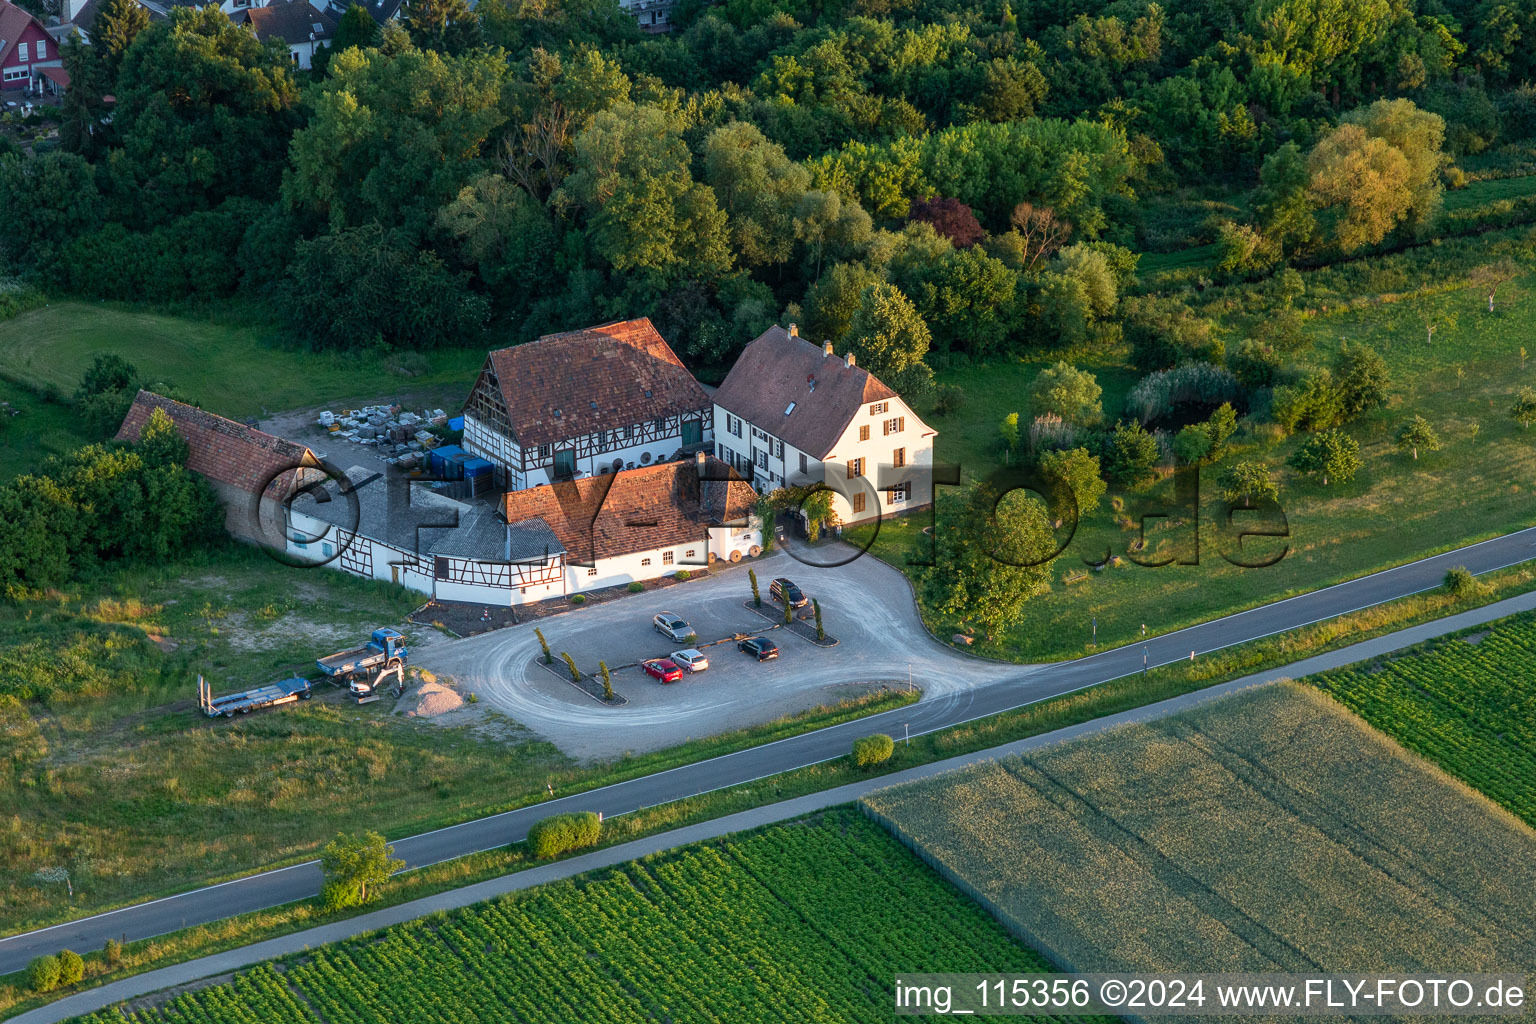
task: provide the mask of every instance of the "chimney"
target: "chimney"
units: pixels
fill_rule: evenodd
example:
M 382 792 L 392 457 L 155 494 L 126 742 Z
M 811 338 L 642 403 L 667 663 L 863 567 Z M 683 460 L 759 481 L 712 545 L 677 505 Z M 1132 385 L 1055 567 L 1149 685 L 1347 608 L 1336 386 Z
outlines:
M 797 338 L 799 337 L 796 323 L 790 323 L 788 326 L 788 336 L 791 338 Z
M 850 352 L 845 355 L 845 368 L 853 368 L 856 364 L 856 358 L 854 353 Z
M 698 469 L 702 472 L 706 463 L 706 453 L 702 450 L 696 453 L 696 464 Z
M 823 349 L 824 351 L 824 358 L 833 356 L 833 343 L 829 340 L 824 343 Z

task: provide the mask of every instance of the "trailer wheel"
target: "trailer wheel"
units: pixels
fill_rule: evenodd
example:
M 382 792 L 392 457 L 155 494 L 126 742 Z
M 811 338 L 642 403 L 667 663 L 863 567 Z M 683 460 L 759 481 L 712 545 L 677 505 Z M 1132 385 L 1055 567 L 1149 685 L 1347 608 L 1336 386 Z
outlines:
M 742 554 L 740 550 L 733 550 L 730 554 L 729 558 L 732 563 L 737 563 L 742 559 Z
M 309 700 L 312 695 L 312 691 L 302 691 L 299 697 L 303 700 Z
M 758 545 L 752 545 L 749 550 L 748 554 L 752 557 L 757 558 L 762 552 L 762 548 Z

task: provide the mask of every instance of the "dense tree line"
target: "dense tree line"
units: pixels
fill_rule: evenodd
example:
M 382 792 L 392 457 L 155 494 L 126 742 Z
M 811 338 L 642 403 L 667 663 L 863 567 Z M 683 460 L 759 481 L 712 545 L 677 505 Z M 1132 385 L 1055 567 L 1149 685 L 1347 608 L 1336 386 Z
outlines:
M 1375 0 L 1353 5 L 1277 0 L 1233 4 L 1056 1 L 1022 6 L 942 0 L 684 0 L 673 34 L 646 37 L 609 1 L 418 0 L 401 23 L 380 28 L 358 7 L 308 73 L 212 9 L 177 8 L 159 24 L 128 0 L 107 0 L 92 45 L 64 49 L 73 82 L 58 150 L 0 157 L 4 263 L 46 288 L 117 299 L 208 299 L 244 292 L 266 301 L 315 347 L 429 346 L 473 340 L 487 324 L 519 337 L 612 316 L 650 315 L 699 365 L 719 365 L 769 322 L 787 318 L 856 351 L 921 393 L 935 356 L 977 357 L 1125 335 L 1146 372 L 1224 358 L 1203 324 L 1170 302 L 1124 298 L 1134 279 L 1142 196 L 1212 180 L 1253 190 L 1253 217 L 1220 225 L 1221 272 L 1239 278 L 1324 250 L 1346 252 L 1431 230 L 1450 158 L 1536 131 L 1531 5 L 1491 0 Z

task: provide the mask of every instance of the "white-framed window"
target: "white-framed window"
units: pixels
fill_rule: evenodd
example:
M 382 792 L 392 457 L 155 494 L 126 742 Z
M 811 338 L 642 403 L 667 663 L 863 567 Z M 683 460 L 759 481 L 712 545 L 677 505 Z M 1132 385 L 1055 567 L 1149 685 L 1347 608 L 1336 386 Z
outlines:
M 754 462 L 760 468 L 767 469 L 768 454 L 762 449 L 754 449 Z
M 696 549 L 690 549 L 686 551 L 686 557 L 690 558 L 694 558 L 696 555 Z
M 46 43 L 45 41 L 38 41 L 36 44 L 36 59 L 40 61 L 46 59 L 47 54 Z
M 663 565 L 669 565 L 674 564 L 674 554 L 671 550 L 663 552 Z
M 551 445 L 547 444 L 538 446 L 538 459 L 549 459 L 551 452 Z
M 889 489 L 888 494 L 888 500 L 890 504 L 899 504 L 904 503 L 910 499 L 911 495 L 911 481 L 906 481 Z
M 28 78 L 30 74 L 29 69 L 22 67 L 14 67 L 4 69 L 3 80 L 9 82 L 9 81 L 22 80 Z
M 727 413 L 727 431 L 738 438 L 742 436 L 742 420 Z
M 775 458 L 782 460 L 784 455 L 784 446 L 782 440 L 776 440 L 773 442 Z
M 22 62 L 28 62 L 29 58 L 29 47 L 27 43 L 19 43 L 17 49 L 17 53 L 18 59 Z
M 889 405 L 888 401 L 871 404 L 869 412 L 871 416 L 884 414 L 888 411 Z
M 904 417 L 896 417 L 884 421 L 884 434 L 887 436 L 894 433 L 901 433 L 904 429 Z

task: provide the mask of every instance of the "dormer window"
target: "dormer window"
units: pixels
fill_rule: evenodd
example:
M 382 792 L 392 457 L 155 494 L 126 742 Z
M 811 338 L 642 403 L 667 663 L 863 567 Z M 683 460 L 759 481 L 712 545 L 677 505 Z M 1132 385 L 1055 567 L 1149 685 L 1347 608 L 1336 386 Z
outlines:
M 788 405 L 785 410 L 784 414 L 787 418 L 794 410 L 797 403 L 792 401 Z

